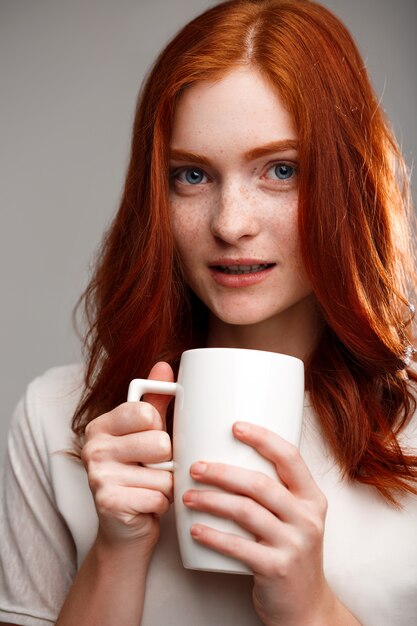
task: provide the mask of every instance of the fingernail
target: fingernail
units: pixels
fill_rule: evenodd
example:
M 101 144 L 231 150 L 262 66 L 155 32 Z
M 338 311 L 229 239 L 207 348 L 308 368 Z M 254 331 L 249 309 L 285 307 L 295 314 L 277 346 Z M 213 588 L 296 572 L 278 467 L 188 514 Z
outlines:
M 194 496 L 193 492 L 189 491 L 183 494 L 183 503 L 187 506 L 192 507 L 194 504 Z
M 197 462 L 192 465 L 190 470 L 191 476 L 197 476 L 201 475 L 205 472 L 207 468 L 207 464 L 202 462 Z
M 246 425 L 244 422 L 236 422 L 234 425 L 234 432 L 239 435 L 241 435 L 245 434 L 246 430 L 247 430 Z
M 193 525 L 190 530 L 192 536 L 196 538 L 198 538 L 202 533 L 202 529 L 201 527 L 197 525 Z

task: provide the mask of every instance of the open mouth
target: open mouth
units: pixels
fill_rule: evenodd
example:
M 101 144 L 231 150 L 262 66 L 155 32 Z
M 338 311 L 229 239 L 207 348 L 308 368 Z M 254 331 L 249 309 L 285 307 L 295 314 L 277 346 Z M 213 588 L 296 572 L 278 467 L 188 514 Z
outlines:
M 231 265 L 233 266 L 224 265 L 214 266 L 214 269 L 222 273 L 226 274 L 235 275 L 250 274 L 259 272 L 270 268 L 275 264 L 257 264 L 255 265 Z

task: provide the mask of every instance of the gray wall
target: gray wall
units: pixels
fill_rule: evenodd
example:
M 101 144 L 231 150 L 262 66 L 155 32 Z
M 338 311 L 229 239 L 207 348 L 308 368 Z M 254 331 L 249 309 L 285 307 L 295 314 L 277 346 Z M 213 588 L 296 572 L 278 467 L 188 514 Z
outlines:
M 138 87 L 151 61 L 167 39 L 185 22 L 214 2 L 204 0 L 0 0 L 0 217 L 0 267 L 1 279 L 0 335 L 1 357 L 0 395 L 2 402 L 0 421 L 0 460 L 3 453 L 5 436 L 13 407 L 29 381 L 48 367 L 80 359 L 79 345 L 71 327 L 71 311 L 87 279 L 89 263 L 103 231 L 118 203 L 128 155 L 130 129 Z M 353 32 L 365 57 L 376 87 L 410 164 L 416 152 L 417 81 L 415 67 L 417 59 L 417 3 L 413 0 L 325 0 L 324 4 L 341 16 Z

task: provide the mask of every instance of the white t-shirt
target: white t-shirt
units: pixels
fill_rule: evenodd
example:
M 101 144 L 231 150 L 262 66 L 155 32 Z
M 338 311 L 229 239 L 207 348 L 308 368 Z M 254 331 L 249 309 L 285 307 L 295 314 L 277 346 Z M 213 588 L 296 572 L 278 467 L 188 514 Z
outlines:
M 9 440 L 0 513 L 0 621 L 32 626 L 53 625 L 77 570 L 93 542 L 97 528 L 97 518 L 83 465 L 61 452 L 71 447 L 72 437 L 70 423 L 82 386 L 82 367 L 78 365 L 53 369 L 31 383 L 13 418 Z M 316 481 L 328 499 L 324 552 L 325 574 L 332 589 L 364 626 L 415 626 L 417 622 L 417 497 L 406 497 L 402 511 L 392 508 L 371 488 L 343 480 L 322 438 L 311 408 L 306 405 L 301 452 Z M 172 510 L 161 520 L 161 537 L 154 554 L 149 572 L 142 626 L 215 626 L 254 626 L 260 623 L 251 603 L 251 576 L 207 573 L 185 570 L 180 562 Z M 403 437 L 404 444 L 417 449 L 417 419 L 413 419 Z

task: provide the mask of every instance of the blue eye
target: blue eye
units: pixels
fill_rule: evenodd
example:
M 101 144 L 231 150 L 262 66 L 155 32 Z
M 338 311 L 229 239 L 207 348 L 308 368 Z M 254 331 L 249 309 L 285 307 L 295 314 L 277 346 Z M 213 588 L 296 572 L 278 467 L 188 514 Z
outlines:
M 205 173 L 201 170 L 197 168 L 188 168 L 178 172 L 175 176 L 179 182 L 184 184 L 195 185 L 201 184 L 205 182 L 207 178 Z
M 295 168 L 288 164 L 283 163 L 279 163 L 274 165 L 271 169 L 275 177 L 280 180 L 287 180 L 293 177 L 295 173 Z

